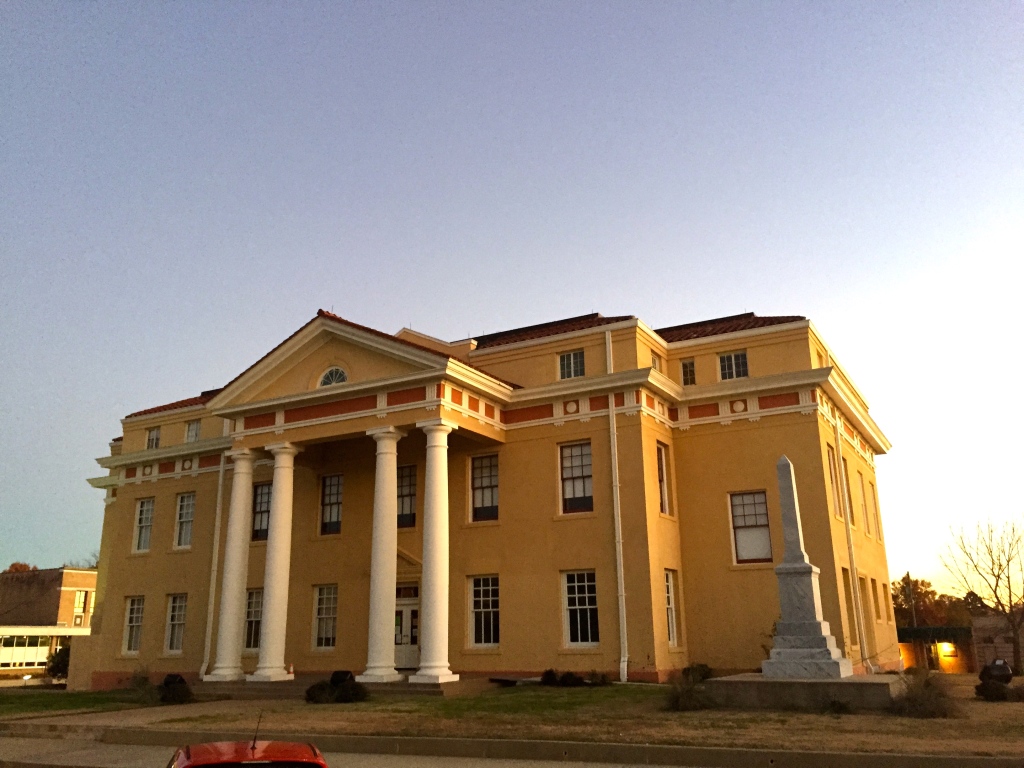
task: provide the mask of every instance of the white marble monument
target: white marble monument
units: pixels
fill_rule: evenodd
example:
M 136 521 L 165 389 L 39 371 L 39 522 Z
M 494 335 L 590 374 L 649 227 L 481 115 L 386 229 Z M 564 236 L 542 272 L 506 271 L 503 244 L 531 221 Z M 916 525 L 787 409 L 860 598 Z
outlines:
M 785 548 L 783 562 L 776 567 L 782 619 L 777 623 L 774 644 L 769 659 L 762 663 L 762 675 L 772 678 L 831 679 L 848 677 L 853 674 L 851 661 L 843 656 L 837 647 L 828 623 L 823 621 L 819 585 L 819 569 L 809 562 L 804 546 L 793 466 L 785 455 L 776 463 L 781 506 Z

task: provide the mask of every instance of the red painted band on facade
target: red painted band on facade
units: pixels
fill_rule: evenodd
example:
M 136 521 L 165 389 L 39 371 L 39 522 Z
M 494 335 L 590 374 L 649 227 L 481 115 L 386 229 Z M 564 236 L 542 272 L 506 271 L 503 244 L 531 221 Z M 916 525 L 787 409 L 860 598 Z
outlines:
M 615 407 L 623 407 L 625 400 L 624 393 L 618 392 L 620 393 L 615 393 L 614 397 L 614 401 Z
M 368 395 L 362 397 L 346 399 L 318 405 L 306 406 L 285 410 L 285 423 L 291 423 L 346 414 L 355 412 L 375 409 L 377 404 L 377 395 Z
M 670 420 L 674 421 L 678 421 L 679 413 L 677 408 L 668 408 L 668 412 Z
M 436 387 L 436 397 L 443 400 L 445 393 L 445 387 L 443 383 L 438 383 Z
M 130 467 L 125 470 L 125 477 L 129 479 L 136 477 L 137 473 L 137 467 Z
M 484 413 L 487 418 L 493 419 L 495 415 L 495 410 L 493 405 L 485 402 L 484 409 Z
M 175 461 L 170 461 L 168 462 L 163 462 L 159 463 L 158 468 L 158 474 L 167 474 L 175 472 Z
M 847 435 L 851 438 L 855 438 L 855 433 L 853 429 L 848 424 L 844 422 L 843 427 Z
M 210 454 L 199 457 L 199 468 L 201 469 L 219 466 L 220 462 L 220 454 Z
M 244 430 L 253 429 L 266 427 L 275 425 L 276 419 L 276 414 L 272 412 L 257 415 L 245 416 L 244 421 Z
M 700 405 L 688 406 L 688 415 L 690 419 L 711 417 L 720 415 L 719 404 L 716 402 Z
M 653 410 L 655 407 L 655 402 L 654 398 L 650 395 L 646 395 L 645 398 L 646 404 L 648 408 Z
M 502 412 L 502 423 L 512 424 L 554 417 L 552 404 L 541 405 L 510 410 L 506 410 Z
M 426 399 L 426 387 L 418 387 L 409 389 L 387 392 L 386 402 L 388 406 L 393 406 L 422 401 Z
M 590 411 L 608 410 L 609 404 L 609 399 L 607 395 L 602 395 L 600 396 L 592 396 L 589 400 L 589 407 Z
M 452 402 L 456 405 L 463 405 L 463 391 L 452 388 L 451 393 L 451 398 Z
M 480 403 L 479 399 L 471 395 L 470 395 L 468 399 L 468 405 L 469 409 L 475 412 L 478 412 Z
M 762 410 L 799 405 L 799 393 L 793 392 L 789 393 L 763 396 L 758 397 L 758 407 Z

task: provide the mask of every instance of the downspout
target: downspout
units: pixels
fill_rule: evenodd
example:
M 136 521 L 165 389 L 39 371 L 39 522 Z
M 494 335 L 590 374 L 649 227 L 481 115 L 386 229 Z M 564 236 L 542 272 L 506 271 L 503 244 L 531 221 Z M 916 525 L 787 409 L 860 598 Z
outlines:
M 216 596 L 216 587 L 219 558 L 223 492 L 226 464 L 226 452 L 222 451 L 220 459 L 217 494 L 216 498 L 214 527 L 207 615 L 204 645 L 204 654 L 200 674 L 200 680 L 206 675 L 209 664 L 212 642 L 212 635 L 214 620 L 214 607 Z M 228 422 L 225 420 L 225 433 L 226 435 Z
M 859 573 L 856 565 L 851 520 L 851 511 L 848 504 L 849 494 L 843 457 L 839 410 L 836 408 L 834 429 L 836 445 L 837 465 L 836 470 L 839 480 L 841 498 L 840 503 L 843 510 L 851 577 L 851 589 L 853 598 L 855 615 L 853 619 L 860 647 L 861 660 L 868 672 L 873 674 L 876 670 L 874 663 L 867 658 L 868 649 L 863 626 L 863 613 L 859 583 Z
M 619 634 L 620 645 L 619 678 L 621 682 L 628 682 L 628 643 L 624 575 L 620 493 L 615 399 L 614 393 L 609 393 L 609 417 L 613 518 L 614 522 Z M 613 360 L 611 332 L 605 331 L 606 368 L 609 375 L 613 372 Z

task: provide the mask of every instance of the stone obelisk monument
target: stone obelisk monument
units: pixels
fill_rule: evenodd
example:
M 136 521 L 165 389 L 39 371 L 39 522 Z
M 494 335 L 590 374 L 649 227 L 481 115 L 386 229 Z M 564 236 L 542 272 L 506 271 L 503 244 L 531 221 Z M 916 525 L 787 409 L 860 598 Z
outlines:
M 819 585 L 819 569 L 809 562 L 804 546 L 793 466 L 785 455 L 776 464 L 782 515 L 785 548 L 783 562 L 775 568 L 778 584 L 781 612 L 769 660 L 762 663 L 762 672 L 765 677 L 777 678 L 830 679 L 847 677 L 853 674 L 851 660 L 842 657 L 827 622 L 823 621 Z

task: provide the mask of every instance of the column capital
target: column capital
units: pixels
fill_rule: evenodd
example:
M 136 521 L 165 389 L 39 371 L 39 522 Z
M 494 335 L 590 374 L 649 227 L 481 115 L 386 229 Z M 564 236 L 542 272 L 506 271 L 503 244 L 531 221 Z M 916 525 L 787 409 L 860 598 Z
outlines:
M 367 430 L 366 434 L 372 437 L 379 442 L 381 441 L 394 440 L 396 441 L 406 436 L 408 433 L 393 426 L 386 426 Z
M 416 427 L 428 434 L 435 433 L 440 433 L 447 434 L 454 430 L 458 429 L 458 424 L 441 418 L 423 421 L 416 422 Z
M 276 457 L 281 455 L 286 456 L 294 456 L 301 452 L 302 448 L 289 442 L 283 442 L 265 446 L 265 449 Z
M 251 461 L 254 457 L 253 452 L 247 448 L 239 448 L 226 451 L 224 455 L 234 461 L 243 460 L 247 460 Z

